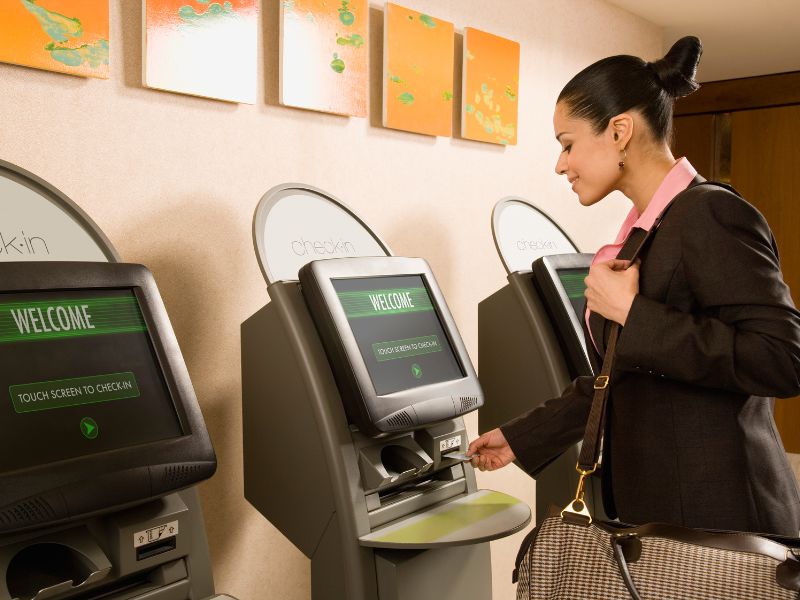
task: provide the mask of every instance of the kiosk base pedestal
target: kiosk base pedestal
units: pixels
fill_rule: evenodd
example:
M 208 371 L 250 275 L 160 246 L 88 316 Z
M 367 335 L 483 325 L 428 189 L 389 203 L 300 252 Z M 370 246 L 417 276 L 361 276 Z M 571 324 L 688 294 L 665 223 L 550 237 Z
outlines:
M 462 600 L 486 600 L 491 598 L 491 578 L 485 576 L 486 567 L 490 564 L 490 551 L 488 543 L 417 551 L 387 550 L 383 549 L 376 551 L 375 556 L 380 600 L 419 600 L 427 598 L 458 598 Z M 443 577 L 444 572 L 450 575 Z

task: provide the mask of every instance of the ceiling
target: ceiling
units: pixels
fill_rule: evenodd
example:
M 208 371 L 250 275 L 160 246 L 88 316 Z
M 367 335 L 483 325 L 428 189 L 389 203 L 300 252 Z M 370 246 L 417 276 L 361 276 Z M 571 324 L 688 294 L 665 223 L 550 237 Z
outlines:
M 673 42 L 685 35 L 695 35 L 702 40 L 704 51 L 697 77 L 699 81 L 712 81 L 800 70 L 800 0 L 668 0 L 608 0 L 606 1 L 661 27 L 664 35 L 665 52 Z

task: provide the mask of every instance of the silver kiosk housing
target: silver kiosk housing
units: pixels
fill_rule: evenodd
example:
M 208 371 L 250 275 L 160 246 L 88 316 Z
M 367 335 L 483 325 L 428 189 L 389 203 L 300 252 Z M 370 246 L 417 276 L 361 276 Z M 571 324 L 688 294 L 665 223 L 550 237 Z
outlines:
M 578 253 L 577 247 L 567 235 L 550 217 L 521 197 L 508 197 L 497 202 L 492 214 L 492 230 L 497 251 L 507 274 L 508 284 L 478 304 L 479 374 L 486 398 L 486 405 L 479 413 L 479 429 L 482 434 L 559 395 L 575 376 L 592 374 L 578 315 L 574 307 L 583 303 L 570 300 L 559 280 L 559 270 L 566 269 L 573 272 L 588 271 L 593 255 Z M 578 481 L 576 466 L 580 445 L 576 444 L 542 470 L 536 477 L 536 523 L 546 518 L 550 505 L 564 507 L 574 496 Z M 586 495 L 593 514 L 601 514 L 602 504 L 599 481 L 589 479 Z
M 101 509 L 99 516 L 78 517 L 53 523 L 48 521 L 51 509 L 45 501 L 21 502 L 11 507 L 0 507 L 0 522 L 7 533 L 0 535 L 0 600 L 68 600 L 75 597 L 85 600 L 182 600 L 233 599 L 215 594 L 210 559 L 198 492 L 194 486 L 130 507 L 115 508 L 113 483 L 109 482 L 109 504 Z M 0 161 L 0 200 L 2 211 L 0 262 L 15 262 L 13 271 L 24 271 L 24 263 L 39 261 L 70 261 L 63 278 L 80 270 L 74 261 L 79 261 L 103 271 L 103 264 L 119 262 L 119 256 L 109 240 L 90 218 L 67 197 L 42 179 L 5 161 Z M 174 487 L 180 487 L 181 472 L 174 472 Z M 83 285 L 79 274 L 72 285 L 77 289 Z
M 351 263 L 351 274 L 380 260 L 365 257 L 390 257 L 390 250 L 351 210 L 325 192 L 303 184 L 283 184 L 272 189 L 262 198 L 254 216 L 254 242 L 271 301 L 242 324 L 244 471 L 246 499 L 310 559 L 313 600 L 405 600 L 424 598 L 487 600 L 492 596 L 489 541 L 519 531 L 531 520 L 529 506 L 507 495 L 477 488 L 472 466 L 447 457 L 447 451 L 466 450 L 468 440 L 462 417 L 449 417 L 434 424 L 371 437 L 349 423 L 340 389 L 298 279 L 298 271 L 307 263 L 320 258 L 335 258 L 331 263 Z M 414 271 L 423 260 L 392 258 Z M 279 448 L 281 460 L 273 458 Z

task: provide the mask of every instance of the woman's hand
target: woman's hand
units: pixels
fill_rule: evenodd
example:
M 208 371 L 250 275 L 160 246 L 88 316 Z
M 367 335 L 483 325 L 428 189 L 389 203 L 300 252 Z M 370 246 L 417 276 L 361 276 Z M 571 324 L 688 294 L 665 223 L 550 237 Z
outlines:
M 585 293 L 588 309 L 624 326 L 634 299 L 639 290 L 639 261 L 630 266 L 630 261 L 615 259 L 592 265 L 585 281 L 586 287 Z
M 513 462 L 516 458 L 501 430 L 498 428 L 487 432 L 472 442 L 467 450 L 467 454 L 472 456 L 471 462 L 472 466 L 482 471 L 490 471 L 501 468 Z

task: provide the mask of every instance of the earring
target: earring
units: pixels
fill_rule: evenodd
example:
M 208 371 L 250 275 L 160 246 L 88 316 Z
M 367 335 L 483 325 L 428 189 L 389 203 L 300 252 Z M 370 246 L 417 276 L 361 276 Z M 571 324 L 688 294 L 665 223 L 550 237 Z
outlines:
M 622 155 L 622 160 L 620 160 L 618 164 L 619 168 L 620 171 L 624 170 L 625 162 L 627 159 L 627 153 L 625 148 L 624 147 L 621 151 Z

